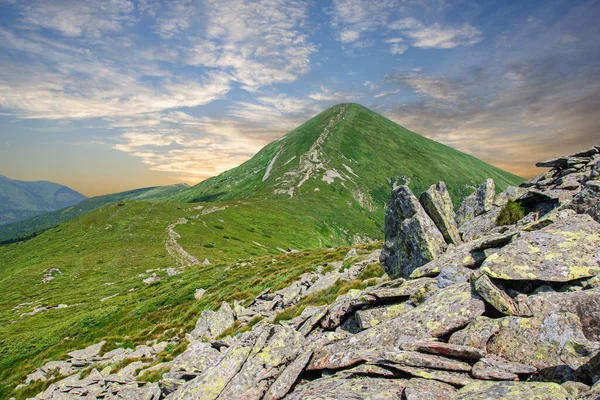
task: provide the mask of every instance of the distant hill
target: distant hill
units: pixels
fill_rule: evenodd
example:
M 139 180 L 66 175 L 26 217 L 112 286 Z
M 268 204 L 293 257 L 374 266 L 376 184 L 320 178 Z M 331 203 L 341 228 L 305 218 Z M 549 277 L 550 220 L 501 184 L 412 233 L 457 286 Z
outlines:
M 53 227 L 61 223 L 75 218 L 108 204 L 120 201 L 129 200 L 144 200 L 148 201 L 162 197 L 170 196 L 190 187 L 186 184 L 174 184 L 176 185 L 142 188 L 118 193 L 99 196 L 83 200 L 72 206 L 65 206 L 64 208 L 38 215 L 31 218 L 10 224 L 0 226 L 0 243 L 5 243 L 29 237 L 39 232 Z
M 47 181 L 23 181 L 11 179 L 0 174 L 0 225 L 5 225 L 36 216 L 45 213 L 74 205 L 86 199 L 87 197 L 65 186 L 55 183 Z

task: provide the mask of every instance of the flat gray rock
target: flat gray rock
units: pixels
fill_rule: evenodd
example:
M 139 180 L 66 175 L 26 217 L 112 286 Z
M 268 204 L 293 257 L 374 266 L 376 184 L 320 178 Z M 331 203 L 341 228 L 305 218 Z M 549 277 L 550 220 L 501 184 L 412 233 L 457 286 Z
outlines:
M 406 400 L 449 400 L 456 394 L 457 390 L 454 386 L 444 383 L 427 379 L 417 378 L 411 378 L 408 382 L 405 389 L 404 396 Z
M 536 280 L 556 282 L 564 282 L 593 276 L 600 273 L 600 224 L 587 215 L 576 215 L 567 219 L 558 221 L 537 231 L 520 233 L 517 238 L 497 252 L 486 259 L 481 266 L 481 271 L 491 277 L 506 280 Z
M 478 216 L 491 210 L 492 209 L 495 196 L 495 182 L 492 178 L 488 179 L 478 187 L 476 191 L 464 199 L 459 208 L 456 214 L 456 221 L 459 227 L 468 221 Z
M 453 400 L 512 400 L 517 399 L 540 400 L 566 400 L 570 398 L 567 392 L 559 385 L 555 383 L 535 382 L 507 382 L 477 381 L 459 390 Z
M 287 400 L 396 400 L 401 400 L 403 391 L 407 381 L 402 379 L 381 379 L 370 377 L 359 377 L 348 379 L 336 375 L 328 377 L 325 377 L 308 382 L 304 382 L 296 386 L 293 392 L 289 394 L 284 398 Z
M 196 324 L 195 328 L 191 333 L 192 339 L 214 339 L 234 324 L 235 320 L 233 311 L 228 303 L 223 302 L 220 308 L 217 312 L 210 310 L 206 310 L 202 312 Z

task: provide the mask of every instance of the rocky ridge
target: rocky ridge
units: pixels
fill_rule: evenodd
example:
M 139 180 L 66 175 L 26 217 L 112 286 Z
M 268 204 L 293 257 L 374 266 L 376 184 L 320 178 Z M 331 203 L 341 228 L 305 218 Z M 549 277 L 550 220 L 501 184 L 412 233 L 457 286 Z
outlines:
M 76 373 L 52 384 L 35 398 L 210 399 L 569 399 L 600 399 L 600 146 L 582 152 L 537 164 L 551 169 L 540 176 L 495 195 L 493 181 L 488 180 L 463 202 L 456 215 L 449 206 L 443 182 L 433 186 L 419 201 L 405 185 L 394 190 L 386 216 L 386 240 L 381 255 L 374 253 L 341 272 L 338 267 L 327 273 L 307 274 L 290 286 L 276 292 L 265 291 L 248 305 L 223 303 L 218 311 L 203 311 L 193 331 L 187 335 L 188 350 L 160 368 L 169 368 L 158 383 L 137 383 L 134 373 L 145 366 L 134 362 L 116 373 L 94 370 L 83 379 L 71 361 L 68 373 Z M 341 279 L 353 280 L 379 257 L 391 281 L 376 280 L 364 290 L 351 290 L 328 305 L 306 307 L 300 316 L 274 324 L 276 314 L 298 303 L 301 298 L 329 287 Z M 496 226 L 509 201 L 516 202 L 529 212 L 513 225 Z M 103 361 L 97 348 L 70 353 L 71 360 Z M 253 329 L 234 336 L 220 337 L 237 321 Z

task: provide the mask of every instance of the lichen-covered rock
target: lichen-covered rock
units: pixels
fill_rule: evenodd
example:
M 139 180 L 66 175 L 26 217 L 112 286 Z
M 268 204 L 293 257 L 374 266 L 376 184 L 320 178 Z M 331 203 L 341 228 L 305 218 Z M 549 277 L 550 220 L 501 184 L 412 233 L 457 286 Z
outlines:
M 184 373 L 188 373 L 199 374 L 205 370 L 220 358 L 220 352 L 208 343 L 204 342 L 194 342 L 189 345 L 185 351 L 174 359 L 169 373 L 173 376 L 178 375 L 184 375 Z
M 406 374 L 408 374 L 414 377 L 442 382 L 450 384 L 454 386 L 465 386 L 475 381 L 468 373 L 440 370 L 413 367 L 397 364 L 386 363 L 388 366 Z
M 580 398 L 583 400 L 598 400 L 600 397 L 600 380 L 598 380 L 592 387 L 588 392 L 584 393 L 582 397 Z
M 495 284 L 487 275 L 483 275 L 474 282 L 474 287 L 481 297 L 497 310 L 505 315 L 519 315 L 517 304 L 512 299 L 504 290 L 502 286 Z
M 401 400 L 403 391 L 407 381 L 402 379 L 379 379 L 371 377 L 359 377 L 348 379 L 336 375 L 328 377 L 325 377 L 311 381 L 303 382 L 296 386 L 292 393 L 288 394 L 285 398 L 287 400 L 333 400 L 337 399 L 354 400 Z
M 595 180 L 593 181 L 588 181 L 584 189 L 574 197 L 572 201 L 566 206 L 574 210 L 580 214 L 589 214 L 595 221 L 600 222 L 600 180 Z
M 74 359 L 81 359 L 85 360 L 87 359 L 91 359 L 99 355 L 103 345 L 106 343 L 103 340 L 102 342 L 89 346 L 84 349 L 72 351 L 68 353 L 68 357 L 69 356 Z
M 439 182 L 435 185 L 432 185 L 429 189 L 421 194 L 420 201 L 424 209 L 431 218 L 441 233 L 448 244 L 460 244 L 461 240 L 455 218 L 454 207 L 446 186 L 444 182 Z
M 332 303 L 327 311 L 327 313 L 320 322 L 321 326 L 326 329 L 333 329 L 341 325 L 344 320 L 351 315 L 352 312 L 363 306 L 374 303 L 376 301 L 376 297 L 361 290 L 351 290 L 347 293 L 339 297 Z
M 356 311 L 355 315 L 360 329 L 362 330 L 367 329 L 387 320 L 397 317 L 414 308 L 413 304 L 407 303 L 400 303 L 391 305 L 365 309 Z
M 587 385 L 581 382 L 573 381 L 568 381 L 561 384 L 564 390 L 573 398 L 579 398 L 581 397 L 590 390 L 590 386 Z M 598 395 L 600 398 L 600 393 Z
M 254 348 L 238 373 L 233 377 L 220 394 L 218 398 L 224 400 L 242 399 L 247 400 L 260 400 L 275 380 L 288 364 L 295 360 L 302 350 L 304 342 L 303 335 L 293 330 L 280 326 L 271 325 L 264 328 L 263 332 L 259 337 Z
M 386 214 L 385 227 L 385 240 L 381 254 L 380 260 L 387 274 L 393 279 L 400 277 L 408 277 L 414 269 L 436 258 L 443 252 L 447 245 L 442 235 L 409 188 L 403 185 L 394 189 Z
M 481 266 L 481 271 L 493 278 L 508 280 L 536 280 L 562 282 L 594 276 L 600 272 L 600 225 L 587 215 L 575 215 L 570 218 L 558 221 L 542 229 L 532 232 L 523 232 L 509 244 L 496 253 L 487 258 Z
M 535 382 L 515 382 L 505 381 L 501 382 L 485 381 L 477 381 L 460 389 L 453 400 L 512 400 L 517 399 L 540 400 L 568 400 L 570 395 L 559 385 L 555 383 Z
M 440 382 L 419 378 L 411 378 L 406 385 L 404 396 L 406 400 L 449 400 L 456 394 L 457 390 L 454 386 Z
M 489 380 L 518 380 L 519 378 L 518 374 L 532 374 L 536 372 L 538 368 L 525 364 L 511 362 L 495 355 L 480 359 L 473 367 L 472 374 L 474 378 Z
M 500 330 L 500 323 L 498 320 L 489 318 L 484 316 L 480 316 L 470 323 L 463 329 L 452 334 L 448 342 L 452 344 L 477 348 L 487 353 L 487 344 L 490 338 Z
M 341 354 L 351 349 L 365 350 L 392 346 L 397 347 L 401 342 L 418 340 L 430 337 L 442 337 L 466 325 L 484 312 L 484 305 L 482 301 L 472 297 L 469 283 L 464 283 L 451 286 L 433 295 L 422 304 L 396 318 L 383 322 L 373 327 L 348 338 L 324 347 L 315 355 L 315 359 L 328 357 L 328 354 Z
M 527 297 L 527 305 L 529 309 L 533 314 L 538 316 L 549 315 L 554 313 L 569 312 L 578 316 L 581 323 L 583 334 L 588 340 L 600 342 L 600 288 L 593 289 L 576 292 L 564 293 L 542 293 Z
M 476 191 L 464 199 L 456 214 L 456 221 L 459 227 L 468 221 L 478 216 L 491 210 L 492 209 L 495 195 L 495 182 L 492 178 L 486 180 L 483 184 L 478 187 Z
M 240 370 L 255 346 L 258 340 L 256 332 L 247 332 L 238 337 L 235 345 L 227 349 L 218 362 L 212 365 L 196 378 L 187 382 L 178 390 L 169 395 L 166 399 L 179 400 L 201 399 L 212 400 L 217 398 L 226 386 Z
M 403 350 L 407 350 L 421 352 L 423 353 L 436 354 L 468 360 L 478 360 L 485 356 L 485 352 L 477 348 L 469 346 L 464 346 L 432 340 L 424 341 L 414 341 L 401 343 L 400 348 Z
M 491 337 L 487 344 L 488 353 L 500 356 L 510 361 L 531 365 L 539 369 L 550 368 L 566 365 L 574 370 L 584 365 L 600 351 L 600 343 L 588 341 L 583 334 L 579 319 L 576 315 L 569 313 L 554 313 L 543 317 L 522 318 L 518 317 L 506 317 L 499 320 L 500 327 L 497 333 Z
M 220 308 L 217 312 L 210 310 L 206 310 L 202 312 L 196 324 L 195 328 L 190 334 L 193 340 L 204 339 L 214 339 L 234 324 L 235 320 L 233 311 L 228 303 L 223 302 Z
M 496 228 L 498 219 L 503 209 L 494 206 L 488 211 L 484 213 L 466 221 L 460 226 L 459 231 L 460 235 L 464 241 L 470 241 L 482 237 L 495 228 Z

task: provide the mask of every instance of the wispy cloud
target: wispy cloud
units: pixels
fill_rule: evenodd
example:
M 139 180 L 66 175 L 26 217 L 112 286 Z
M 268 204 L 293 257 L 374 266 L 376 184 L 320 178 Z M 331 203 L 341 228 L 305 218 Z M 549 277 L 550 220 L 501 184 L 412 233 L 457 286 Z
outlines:
M 409 40 L 412 46 L 422 48 L 430 48 L 449 49 L 461 46 L 470 46 L 480 42 L 483 38 L 481 31 L 475 27 L 469 24 L 465 24 L 458 26 L 446 26 L 436 23 L 430 25 L 426 25 L 412 18 L 407 18 L 391 23 L 388 27 L 391 29 L 397 29 Z

